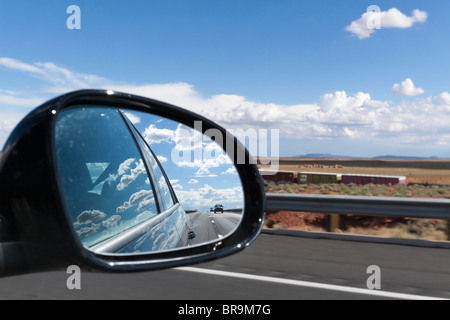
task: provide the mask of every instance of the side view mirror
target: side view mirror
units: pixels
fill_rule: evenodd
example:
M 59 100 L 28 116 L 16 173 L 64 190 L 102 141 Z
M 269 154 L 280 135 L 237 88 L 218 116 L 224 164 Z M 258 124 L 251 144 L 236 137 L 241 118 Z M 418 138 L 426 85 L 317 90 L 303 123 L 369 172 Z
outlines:
M 227 131 L 206 118 L 175 106 L 149 99 L 108 90 L 81 90 L 58 97 L 37 108 L 18 125 L 6 142 L 0 161 L 0 276 L 67 268 L 75 264 L 84 269 L 93 271 L 124 272 L 151 270 L 190 264 L 220 258 L 243 250 L 258 236 L 264 222 L 265 206 L 264 187 L 256 165 L 245 147 Z

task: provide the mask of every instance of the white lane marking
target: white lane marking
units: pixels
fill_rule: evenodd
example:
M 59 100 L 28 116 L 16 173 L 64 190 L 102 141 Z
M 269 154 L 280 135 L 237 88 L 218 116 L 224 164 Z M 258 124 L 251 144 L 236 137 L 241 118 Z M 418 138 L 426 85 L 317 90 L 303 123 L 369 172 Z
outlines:
M 406 300 L 447 300 L 447 299 L 432 297 L 383 291 L 379 290 L 373 290 L 343 286 L 326 284 L 281 278 L 262 276 L 240 273 L 192 267 L 179 267 L 173 269 L 189 272 L 201 273 L 210 275 L 214 275 L 244 279 L 268 282 L 290 285 L 320 289 L 338 291 L 342 292 L 376 296 L 386 298 L 390 298 Z

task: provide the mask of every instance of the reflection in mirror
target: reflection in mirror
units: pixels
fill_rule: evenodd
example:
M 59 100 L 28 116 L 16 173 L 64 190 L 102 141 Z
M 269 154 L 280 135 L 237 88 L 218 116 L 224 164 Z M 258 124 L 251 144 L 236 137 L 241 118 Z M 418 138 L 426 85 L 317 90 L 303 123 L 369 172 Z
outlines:
M 217 133 L 214 138 L 219 144 L 197 131 L 180 123 L 148 113 L 95 106 L 75 106 L 58 113 L 55 129 L 55 142 L 57 166 L 61 189 L 67 210 L 75 232 L 84 246 L 92 251 L 104 253 L 132 254 L 153 252 L 203 244 L 226 237 L 232 233 L 240 223 L 244 202 L 241 181 L 232 162 L 220 146 Z

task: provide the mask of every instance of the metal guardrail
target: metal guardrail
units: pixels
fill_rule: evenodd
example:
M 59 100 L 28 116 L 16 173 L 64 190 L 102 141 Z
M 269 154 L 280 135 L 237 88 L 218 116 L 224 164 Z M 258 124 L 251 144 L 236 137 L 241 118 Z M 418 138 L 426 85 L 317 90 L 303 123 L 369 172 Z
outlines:
M 396 218 L 412 218 L 435 219 L 443 219 L 448 221 L 449 231 L 449 241 L 450 239 L 450 200 L 439 199 L 406 198 L 384 197 L 348 196 L 336 195 L 286 194 L 272 193 L 266 194 L 266 206 L 268 210 L 279 210 L 324 213 L 329 215 L 327 230 L 333 232 L 339 229 L 339 215 L 344 214 L 350 214 L 368 216 L 380 216 Z
M 389 197 L 344 196 L 338 195 L 321 195 L 299 194 L 290 194 L 268 193 L 266 196 L 266 205 L 268 210 L 280 210 L 299 211 L 323 213 L 334 214 L 349 214 L 373 216 L 398 217 L 440 219 L 450 220 L 450 200 L 444 199 L 401 198 Z

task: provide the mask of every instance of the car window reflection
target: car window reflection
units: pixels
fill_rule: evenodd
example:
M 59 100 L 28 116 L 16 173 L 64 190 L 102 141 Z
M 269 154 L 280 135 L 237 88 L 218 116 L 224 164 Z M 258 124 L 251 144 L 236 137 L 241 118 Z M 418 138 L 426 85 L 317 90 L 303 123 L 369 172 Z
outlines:
M 61 185 L 69 214 L 75 230 L 80 239 L 85 246 L 90 247 L 114 236 L 158 214 L 154 191 L 150 183 L 145 165 L 130 133 L 123 121 L 118 110 L 110 108 L 85 108 L 69 109 L 63 111 L 59 114 L 55 130 L 56 155 Z

